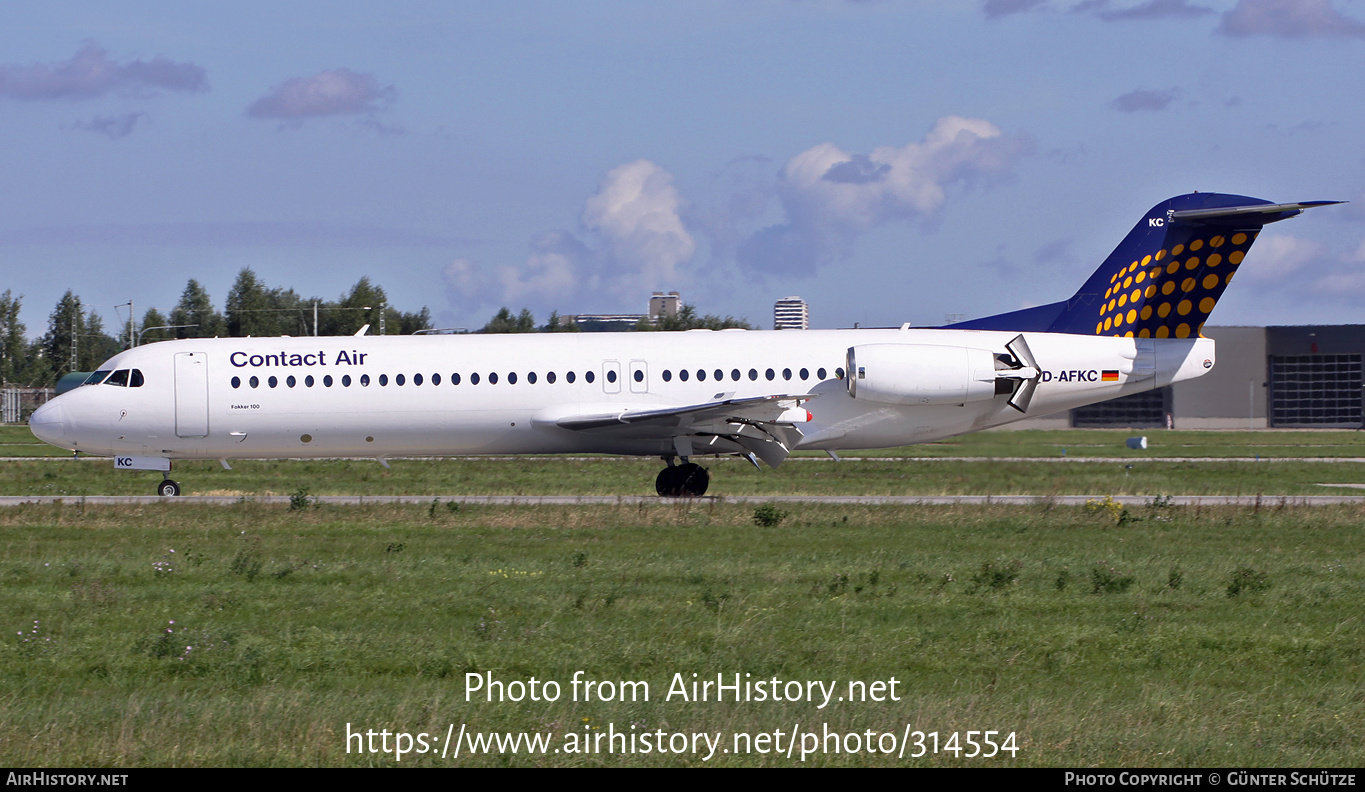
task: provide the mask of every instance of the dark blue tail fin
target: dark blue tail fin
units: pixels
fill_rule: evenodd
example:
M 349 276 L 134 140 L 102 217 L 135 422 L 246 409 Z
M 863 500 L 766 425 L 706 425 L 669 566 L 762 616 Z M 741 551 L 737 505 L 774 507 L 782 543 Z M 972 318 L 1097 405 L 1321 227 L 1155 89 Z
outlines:
M 1171 198 L 1151 208 L 1074 296 L 1067 301 L 951 325 L 952 329 L 982 329 L 1153 338 L 1183 338 L 1197 335 L 1263 226 L 1298 215 L 1305 209 L 1341 202 L 1328 201 L 1280 204 L 1243 196 L 1210 193 L 1195 193 Z

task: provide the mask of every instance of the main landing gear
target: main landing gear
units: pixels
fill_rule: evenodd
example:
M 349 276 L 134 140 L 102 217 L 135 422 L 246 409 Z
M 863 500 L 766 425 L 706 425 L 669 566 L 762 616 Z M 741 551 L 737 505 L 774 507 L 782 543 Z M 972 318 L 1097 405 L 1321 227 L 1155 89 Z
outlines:
M 170 497 L 179 496 L 181 492 L 180 484 L 168 477 L 157 485 L 157 494 L 164 497 Z
M 709 473 L 699 465 L 685 461 L 680 465 L 674 465 L 672 458 L 667 458 L 668 466 L 659 473 L 656 479 L 656 490 L 659 496 L 676 498 L 681 497 L 699 497 L 705 494 L 709 484 Z

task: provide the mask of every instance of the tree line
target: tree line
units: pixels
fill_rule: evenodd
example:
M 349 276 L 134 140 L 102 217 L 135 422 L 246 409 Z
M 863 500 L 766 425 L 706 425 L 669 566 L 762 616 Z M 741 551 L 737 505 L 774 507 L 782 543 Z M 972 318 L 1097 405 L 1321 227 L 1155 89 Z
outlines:
M 370 334 L 411 334 L 432 329 L 429 309 L 407 314 L 389 305 L 384 290 L 364 276 L 336 301 L 302 297 L 292 289 L 268 287 L 250 268 L 243 268 L 239 274 L 220 313 L 199 281 L 190 278 L 176 306 L 166 314 L 152 306 L 131 327 L 106 328 L 101 315 L 87 308 L 73 291 L 67 290 L 50 314 L 46 333 L 30 342 L 24 325 L 19 319 L 22 298 L 7 290 L 0 297 L 0 384 L 35 387 L 52 386 L 67 373 L 91 371 L 122 349 L 157 341 L 194 338 L 353 335 L 368 323 Z M 662 316 L 655 324 L 643 319 L 633 328 L 638 331 L 670 331 L 736 328 L 753 329 L 747 322 L 730 316 L 700 315 L 693 305 L 683 305 L 675 316 Z M 528 308 L 515 315 L 503 306 L 477 333 L 577 332 L 577 324 L 561 322 L 559 313 L 553 311 L 544 325 L 539 325 Z
M 89 371 L 127 347 L 157 341 L 186 338 L 352 335 L 368 323 L 370 333 L 409 334 L 432 327 L 428 308 L 409 314 L 390 306 L 383 290 L 364 276 L 336 301 L 302 297 L 292 289 L 268 287 L 249 267 L 240 272 L 220 313 L 199 281 L 190 278 L 176 306 L 167 314 L 154 307 L 148 308 L 140 320 L 115 328 L 106 328 L 102 317 L 92 309 L 87 310 L 80 297 L 68 289 L 50 314 L 46 333 L 29 342 L 25 325 L 18 319 L 23 298 L 7 290 L 0 296 L 0 383 L 37 387 L 50 386 L 67 373 Z
M 694 305 L 684 304 L 675 315 L 661 315 L 655 323 L 644 316 L 630 329 L 634 331 L 681 331 L 695 329 L 707 329 L 716 330 L 733 328 L 754 329 L 747 321 L 729 316 L 721 317 L 714 314 L 700 315 Z M 513 315 L 509 308 L 503 307 L 477 333 L 579 332 L 580 328 L 572 322 L 563 323 L 558 312 L 552 312 L 544 325 L 538 325 L 532 313 L 524 307 L 519 315 Z

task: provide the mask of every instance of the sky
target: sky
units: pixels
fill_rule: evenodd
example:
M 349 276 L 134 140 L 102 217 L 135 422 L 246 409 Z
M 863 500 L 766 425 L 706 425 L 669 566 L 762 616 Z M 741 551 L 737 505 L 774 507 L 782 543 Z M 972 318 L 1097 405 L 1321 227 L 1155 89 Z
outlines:
M 1347 200 L 1267 228 L 1209 321 L 1214 325 L 1365 323 L 1365 2 L 1339 0 L 733 0 L 265 3 L 248 0 L 225 4 L 68 2 L 14 6 L 0 24 L 0 289 L 22 296 L 28 335 L 42 335 L 55 303 L 71 289 L 115 326 L 153 306 L 168 313 L 193 277 L 221 308 L 239 272 L 248 266 L 268 285 L 333 300 L 368 275 L 403 312 L 429 308 L 437 327 L 481 327 L 500 306 L 548 313 L 644 312 L 651 292 L 676 290 L 702 313 L 737 316 L 771 328 L 773 301 L 794 294 L 809 302 L 812 327 L 935 325 L 1068 298 L 1153 204 L 1190 191 L 1237 193 L 1273 201 Z

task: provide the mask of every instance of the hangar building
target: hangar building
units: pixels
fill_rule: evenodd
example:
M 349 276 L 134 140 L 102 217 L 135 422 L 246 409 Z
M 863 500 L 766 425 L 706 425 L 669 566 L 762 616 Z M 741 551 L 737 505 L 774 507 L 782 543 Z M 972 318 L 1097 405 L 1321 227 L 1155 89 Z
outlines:
M 1328 428 L 1365 428 L 1365 380 L 1362 362 L 1365 358 L 1365 325 L 1205 327 L 1203 333 L 1217 342 L 1217 363 L 1209 373 L 1198 379 L 1012 425 L 1018 428 L 1112 427 L 1201 429 Z

